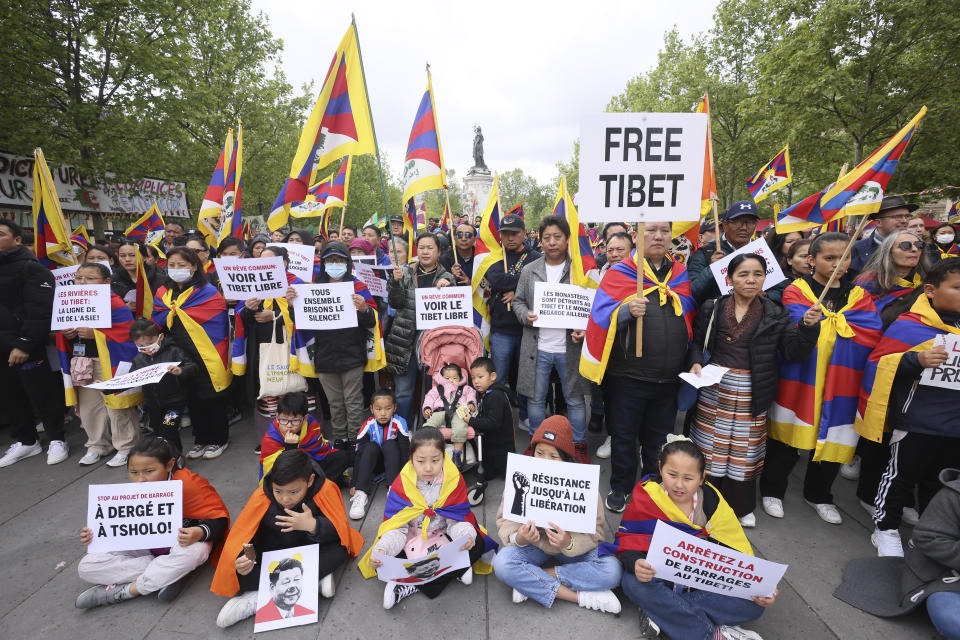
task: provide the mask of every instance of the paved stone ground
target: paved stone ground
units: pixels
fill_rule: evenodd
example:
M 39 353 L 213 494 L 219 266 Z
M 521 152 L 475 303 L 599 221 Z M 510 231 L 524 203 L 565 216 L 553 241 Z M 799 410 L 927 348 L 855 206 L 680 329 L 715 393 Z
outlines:
M 76 565 L 83 553 L 76 534 L 84 522 L 88 484 L 126 482 L 125 469 L 77 466 L 85 436 L 76 426 L 69 431 L 70 460 L 48 467 L 42 455 L 0 470 L 3 495 L 0 512 L 0 639 L 111 639 L 236 638 L 252 636 L 252 618 L 224 631 L 215 626 L 215 617 L 225 600 L 207 590 L 214 571 L 208 566 L 201 569 L 176 601 L 168 606 L 149 596 L 120 605 L 85 611 L 74 609 L 74 597 L 87 586 L 77 577 Z M 381 608 L 382 582 L 363 580 L 353 562 L 338 571 L 336 597 L 320 602 L 319 623 L 265 634 L 270 638 L 302 639 L 462 638 L 481 639 L 638 637 L 636 609 L 620 594 L 625 606 L 620 617 L 588 611 L 560 601 L 549 611 L 530 601 L 513 606 L 509 589 L 492 576 L 478 577 L 470 588 L 455 582 L 433 603 L 421 596 L 410 597 L 388 612 Z M 748 533 L 758 555 L 790 564 L 777 603 L 750 626 L 767 639 L 930 639 L 939 637 L 923 613 L 892 620 L 879 619 L 849 607 L 831 596 L 847 560 L 875 553 L 868 539 L 872 525 L 855 500 L 853 483 L 839 478 L 834 491 L 845 521 L 842 527 L 826 524 L 802 501 L 799 490 L 804 465 L 795 470 L 785 504 L 787 518 L 778 521 L 758 512 L 758 527 Z M 211 481 L 235 515 L 256 485 L 255 441 L 249 419 L 231 426 L 231 446 L 219 460 L 195 462 L 191 467 Z M 475 510 L 479 519 L 492 531 L 503 483 L 492 483 L 485 502 Z M 360 530 L 371 541 L 381 516 L 386 489 L 381 484 Z M 9 431 L 0 431 L 0 447 L 10 444 Z M 602 464 L 601 480 L 609 478 L 609 464 Z M 619 517 L 608 517 L 610 525 L 615 528 Z M 191 433 L 184 431 L 185 443 L 192 443 Z M 601 441 L 591 437 L 591 452 Z

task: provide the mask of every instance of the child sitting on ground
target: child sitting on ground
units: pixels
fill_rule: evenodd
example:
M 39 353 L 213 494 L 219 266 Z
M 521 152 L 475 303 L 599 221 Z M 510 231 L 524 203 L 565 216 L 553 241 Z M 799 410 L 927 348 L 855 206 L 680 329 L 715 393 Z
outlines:
M 479 409 L 477 415 L 469 419 L 468 425 L 483 434 L 482 443 L 484 479 L 505 478 L 507 454 L 515 451 L 514 429 L 515 423 L 515 410 L 518 405 L 517 397 L 513 390 L 498 380 L 493 360 L 488 357 L 479 357 L 471 365 L 471 377 L 479 395 Z
M 396 401 L 393 393 L 387 390 L 378 390 L 372 394 L 370 409 L 372 416 L 363 423 L 357 435 L 356 451 L 354 460 L 349 515 L 351 519 L 360 520 L 365 514 L 369 499 L 374 491 L 374 481 L 377 474 L 384 473 L 388 487 L 393 483 L 405 461 L 409 448 L 409 434 L 407 424 L 403 418 L 396 414 Z
M 476 391 L 468 385 L 459 366 L 448 362 L 441 369 L 439 373 L 433 376 L 434 385 L 426 395 L 423 404 L 423 415 L 427 419 L 424 425 L 438 428 L 449 427 L 451 432 L 450 440 L 453 444 L 452 460 L 458 468 L 462 466 L 464 444 L 467 440 L 468 430 L 467 420 L 476 412 Z
M 216 622 L 219 627 L 226 628 L 256 613 L 260 571 L 256 570 L 265 552 L 312 544 L 319 544 L 319 559 L 320 593 L 327 598 L 333 597 L 335 590 L 332 572 L 350 556 L 356 556 L 363 547 L 363 536 L 349 526 L 338 486 L 317 473 L 308 455 L 299 449 L 283 450 L 276 458 L 270 471 L 250 498 L 228 534 L 211 586 L 211 592 L 232 598 L 221 609 Z
M 302 392 L 291 392 L 280 397 L 277 406 L 277 418 L 273 420 L 263 438 L 261 444 L 259 476 L 261 480 L 269 473 L 278 455 L 284 450 L 299 449 L 308 454 L 318 471 L 318 476 L 324 476 L 337 484 L 349 464 L 348 452 L 335 449 L 324 437 L 319 423 L 309 412 L 309 403 L 306 394 Z
M 372 557 L 373 552 L 388 556 L 418 559 L 463 536 L 468 538 L 461 550 L 469 550 L 471 567 L 442 575 L 430 582 L 414 585 L 388 582 L 384 589 L 383 607 L 388 610 L 405 597 L 421 591 L 430 599 L 436 598 L 450 582 L 457 578 L 467 585 L 472 584 L 474 571 L 486 575 L 493 570 L 487 559 L 495 552 L 497 545 L 477 522 L 470 509 L 465 482 L 458 469 L 446 455 L 443 436 L 437 428 L 424 427 L 414 433 L 410 442 L 410 458 L 391 486 L 386 501 L 384 516 L 375 541 L 357 565 L 365 578 L 374 577 L 381 561 Z

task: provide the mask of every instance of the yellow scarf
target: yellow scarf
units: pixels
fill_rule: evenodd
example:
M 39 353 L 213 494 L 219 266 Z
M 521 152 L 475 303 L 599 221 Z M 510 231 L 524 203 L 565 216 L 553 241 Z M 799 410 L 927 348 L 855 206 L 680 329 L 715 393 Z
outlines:
M 173 289 L 167 289 L 162 298 L 163 302 L 169 309 L 166 321 L 167 329 L 172 328 L 175 317 L 179 318 L 198 351 L 209 375 L 215 391 L 219 392 L 224 390 L 229 386 L 232 379 L 232 374 L 226 367 L 211 339 L 201 325 L 193 319 L 187 311 L 181 311 L 181 307 L 190 297 L 194 291 L 194 287 L 190 286 L 174 299 Z

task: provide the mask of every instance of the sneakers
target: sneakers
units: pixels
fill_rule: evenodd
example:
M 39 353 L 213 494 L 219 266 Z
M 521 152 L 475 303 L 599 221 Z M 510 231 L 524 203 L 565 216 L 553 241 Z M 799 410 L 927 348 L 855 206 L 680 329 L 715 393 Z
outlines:
M 652 621 L 642 609 L 638 609 L 639 615 L 639 626 L 640 638 L 651 639 L 660 638 L 660 627 L 653 621 Z
M 742 628 L 738 626 L 731 626 L 721 625 L 718 629 L 722 637 L 728 640 L 762 640 L 762 637 L 756 632 Z
M 69 457 L 69 448 L 66 442 L 61 440 L 51 440 L 48 446 L 47 457 L 47 465 L 53 465 L 62 462 Z
M 472 585 L 474 575 L 472 567 L 468 567 L 467 570 L 457 579 L 466 586 Z
M 839 525 L 843 521 L 838 509 L 834 504 L 828 503 L 816 504 L 804 499 L 807 504 L 816 510 L 819 517 L 827 523 Z
M 253 451 L 257 456 L 261 455 L 261 446 L 262 445 L 258 444 Z
M 13 464 L 23 459 L 37 455 L 42 454 L 42 446 L 37 442 L 31 445 L 25 445 L 19 442 L 15 442 L 8 448 L 6 452 L 0 460 L 0 467 L 5 467 Z
M 186 454 L 186 459 L 198 459 L 203 457 L 205 447 L 202 445 L 194 445 Z
M 602 431 L 604 423 L 604 418 L 603 414 L 592 414 L 587 429 L 592 433 L 599 433 Z
M 784 518 L 784 512 L 782 500 L 774 497 L 762 497 L 762 507 L 765 513 L 774 518 Z
M 904 507 L 902 511 L 901 518 L 904 524 L 911 526 L 915 526 L 918 522 L 919 518 L 919 514 L 915 508 L 911 507 Z
M 619 600 L 612 590 L 605 590 L 603 591 L 582 591 L 578 592 L 578 603 L 580 607 L 616 614 L 619 614 L 621 610 L 621 605 Z
M 335 585 L 332 573 L 323 577 L 320 582 L 320 593 L 325 598 L 332 598 L 335 594 Z
M 110 467 L 121 467 L 127 464 L 128 457 L 126 453 L 117 452 L 111 459 L 107 461 L 106 465 Z
M 747 514 L 739 519 L 740 524 L 744 528 L 756 528 L 756 519 L 755 515 L 752 511 L 751 513 Z
M 82 466 L 87 466 L 95 464 L 101 460 L 102 456 L 94 451 L 89 450 L 79 459 L 78 464 Z
M 859 477 L 861 469 L 861 458 L 858 456 L 854 456 L 851 462 L 842 465 L 839 472 L 842 477 L 848 480 L 857 480 Z
M 522 419 L 524 420 L 519 420 L 518 425 L 518 429 L 523 430 L 521 431 L 529 432 L 530 428 L 530 424 L 529 419 Z
M 107 605 L 115 604 L 136 597 L 129 593 L 128 589 L 131 583 L 122 583 L 124 584 L 104 585 L 98 585 L 90 588 L 81 593 L 77 598 L 75 602 L 76 609 L 87 609 Z
M 203 448 L 202 458 L 206 459 L 214 459 L 220 457 L 227 448 L 229 443 L 225 443 L 221 445 L 208 445 Z
M 162 602 L 169 603 L 174 601 L 182 591 L 186 583 L 187 579 L 186 576 L 175 582 L 160 589 L 157 593 L 158 599 Z
M 575 454 L 575 461 L 582 464 L 590 464 L 591 460 L 588 451 L 586 442 L 574 442 Z
M 627 499 L 627 495 L 614 490 L 611 490 L 608 494 L 604 502 L 607 509 L 613 512 L 620 513 L 625 510 Z
M 529 598 L 517 590 L 513 588 L 512 593 L 512 602 L 515 604 L 519 604 L 525 602 Z
M 611 455 L 611 437 L 607 436 L 603 444 L 599 446 L 596 452 L 596 457 L 602 459 L 609 459 Z
M 256 613 L 257 603 L 257 591 L 248 591 L 232 598 L 221 608 L 216 621 L 217 626 L 221 628 L 227 628 L 240 621 L 250 617 Z
M 368 500 L 367 495 L 364 491 L 358 490 L 354 494 L 350 499 L 349 517 L 354 520 L 358 520 L 363 518 L 366 512 Z
M 902 542 L 899 531 L 895 529 L 885 530 L 876 529 L 871 536 L 871 543 L 877 548 L 879 557 L 904 557 Z
M 399 602 L 403 599 L 419 591 L 416 586 L 396 583 L 386 583 L 383 598 L 383 607 L 387 610 L 391 609 Z
M 875 513 L 875 507 L 872 505 L 862 500 L 858 500 L 859 504 L 870 517 L 873 518 Z

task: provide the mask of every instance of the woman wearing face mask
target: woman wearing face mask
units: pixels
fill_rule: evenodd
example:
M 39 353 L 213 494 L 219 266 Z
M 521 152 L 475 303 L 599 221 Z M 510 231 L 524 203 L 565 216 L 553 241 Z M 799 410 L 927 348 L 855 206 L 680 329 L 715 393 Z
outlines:
M 163 285 L 167 278 L 166 273 L 161 269 L 146 263 L 146 254 L 143 245 L 132 240 L 124 240 L 117 249 L 118 266 L 114 268 L 111 281 L 111 291 L 122 299 L 131 310 L 135 312 L 136 294 L 136 285 L 138 277 L 137 260 L 138 252 L 144 261 L 144 266 L 151 295 Z
M 953 224 L 945 223 L 936 227 L 931 234 L 931 241 L 927 248 L 927 253 L 931 266 L 943 259 L 960 257 L 960 245 L 957 244 L 957 238 L 956 229 Z
M 194 430 L 195 444 L 185 456 L 190 459 L 219 457 L 228 446 L 228 390 L 232 377 L 228 367 L 229 323 L 224 297 L 206 279 L 200 258 L 195 250 L 177 246 L 168 253 L 167 264 L 168 282 L 156 292 L 152 319 L 176 340 L 194 362 L 201 363 L 200 371 L 187 388 L 187 404 Z

